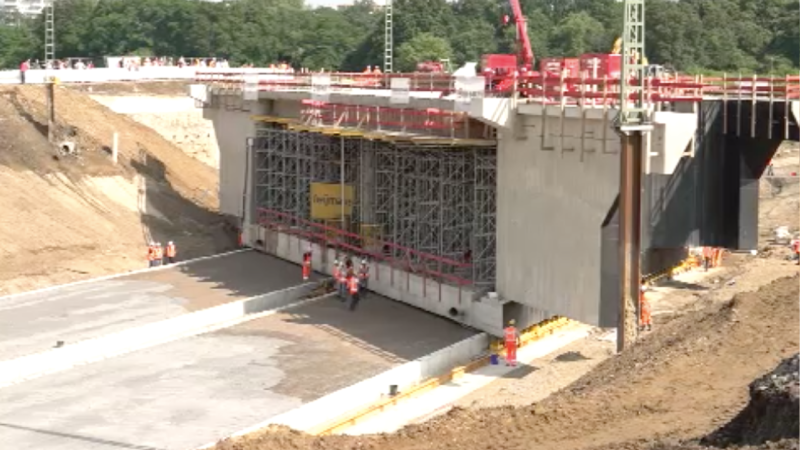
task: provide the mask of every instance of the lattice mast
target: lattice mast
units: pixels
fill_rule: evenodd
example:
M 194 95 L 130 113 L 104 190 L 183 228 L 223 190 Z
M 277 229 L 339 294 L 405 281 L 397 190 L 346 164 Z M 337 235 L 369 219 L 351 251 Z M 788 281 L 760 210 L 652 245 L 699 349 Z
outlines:
M 642 213 L 641 203 L 642 189 L 642 162 L 646 155 L 645 135 L 653 127 L 649 123 L 645 92 L 646 70 L 644 58 L 645 42 L 645 0 L 625 0 L 622 40 L 622 64 L 620 110 L 616 120 L 621 139 L 619 194 L 619 252 L 620 298 L 617 337 L 617 350 L 621 351 L 629 347 L 636 339 L 638 326 L 637 321 L 641 280 L 641 239 Z
M 55 63 L 55 41 L 54 18 L 54 8 L 53 4 L 54 0 L 50 0 L 45 4 L 44 11 L 44 57 L 45 63 L 53 67 Z
M 391 73 L 393 70 L 393 0 L 385 0 L 385 5 L 384 9 L 385 15 L 385 32 L 384 55 L 384 67 L 383 69 L 384 73 Z
M 622 38 L 622 60 L 621 103 L 620 125 L 637 125 L 644 123 L 646 110 L 644 83 L 646 72 L 646 67 L 644 63 L 645 39 L 645 0 L 624 0 L 624 18 Z M 634 102 L 629 101 L 633 93 Z

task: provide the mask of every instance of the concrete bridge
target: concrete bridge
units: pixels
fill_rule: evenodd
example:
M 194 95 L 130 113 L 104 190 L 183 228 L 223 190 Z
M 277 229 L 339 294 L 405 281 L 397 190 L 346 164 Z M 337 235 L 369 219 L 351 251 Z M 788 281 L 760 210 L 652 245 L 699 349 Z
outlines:
M 599 326 L 616 326 L 619 297 L 617 210 L 620 140 L 613 123 L 619 108 L 618 80 L 564 79 L 519 80 L 511 93 L 486 90 L 484 79 L 459 79 L 438 75 L 257 75 L 232 72 L 199 74 L 191 93 L 214 124 L 220 150 L 220 201 L 222 212 L 241 221 L 247 245 L 298 263 L 307 245 L 314 245 L 314 269 L 328 273 L 337 254 L 369 254 L 374 264 L 370 290 L 497 335 L 510 317 L 522 327 L 557 314 Z M 748 78 L 649 80 L 645 87 L 653 130 L 646 141 L 641 249 L 643 273 L 658 271 L 683 258 L 686 247 L 706 245 L 749 250 L 757 245 L 758 180 L 782 140 L 798 140 L 800 84 L 796 78 L 778 79 Z M 345 201 L 320 213 L 313 204 L 324 184 Z

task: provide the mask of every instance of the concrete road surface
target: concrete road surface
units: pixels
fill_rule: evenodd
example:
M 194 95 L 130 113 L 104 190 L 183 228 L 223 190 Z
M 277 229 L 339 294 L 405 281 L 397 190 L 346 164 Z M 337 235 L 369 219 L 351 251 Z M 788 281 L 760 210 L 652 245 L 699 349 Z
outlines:
M 303 283 L 299 266 L 253 251 L 249 251 L 195 262 L 173 268 L 64 287 L 39 293 L 24 294 L 0 300 L 0 360 L 7 360 L 52 349 L 58 340 L 69 344 L 180 315 L 190 311 L 211 307 Z
M 388 299 L 369 294 L 356 312 L 347 311 L 344 304 L 335 299 L 326 299 L 220 331 L 190 338 L 80 367 L 13 386 L 0 389 L 0 442 L 3 448 L 18 450 L 97 450 L 140 449 L 189 450 L 265 420 L 302 404 L 380 373 L 397 364 L 423 356 L 474 334 L 461 326 Z

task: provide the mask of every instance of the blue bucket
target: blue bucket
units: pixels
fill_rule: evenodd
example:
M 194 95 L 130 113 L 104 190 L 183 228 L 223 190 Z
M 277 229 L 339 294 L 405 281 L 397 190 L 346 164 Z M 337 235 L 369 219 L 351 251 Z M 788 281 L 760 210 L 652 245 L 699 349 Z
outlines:
M 492 354 L 490 357 L 490 364 L 493 365 L 498 365 L 499 363 L 499 356 L 495 354 Z

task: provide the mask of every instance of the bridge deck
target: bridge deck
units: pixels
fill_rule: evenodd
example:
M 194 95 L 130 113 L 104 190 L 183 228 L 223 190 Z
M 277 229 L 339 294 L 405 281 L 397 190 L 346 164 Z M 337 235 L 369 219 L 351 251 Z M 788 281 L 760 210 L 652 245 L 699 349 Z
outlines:
M 0 298 L 0 360 L 8 360 L 51 349 L 58 340 L 69 344 L 174 317 L 196 310 L 215 306 L 285 288 L 302 283 L 298 266 L 264 254 L 248 251 L 195 262 L 171 268 L 108 279 L 4 298 Z
M 356 312 L 349 312 L 339 300 L 327 299 L 220 331 L 182 340 L 0 389 L 0 442 L 13 443 L 16 450 L 176 449 L 187 450 L 215 440 L 386 370 L 407 360 L 414 359 L 471 336 L 473 332 L 455 324 L 393 301 L 369 294 Z

